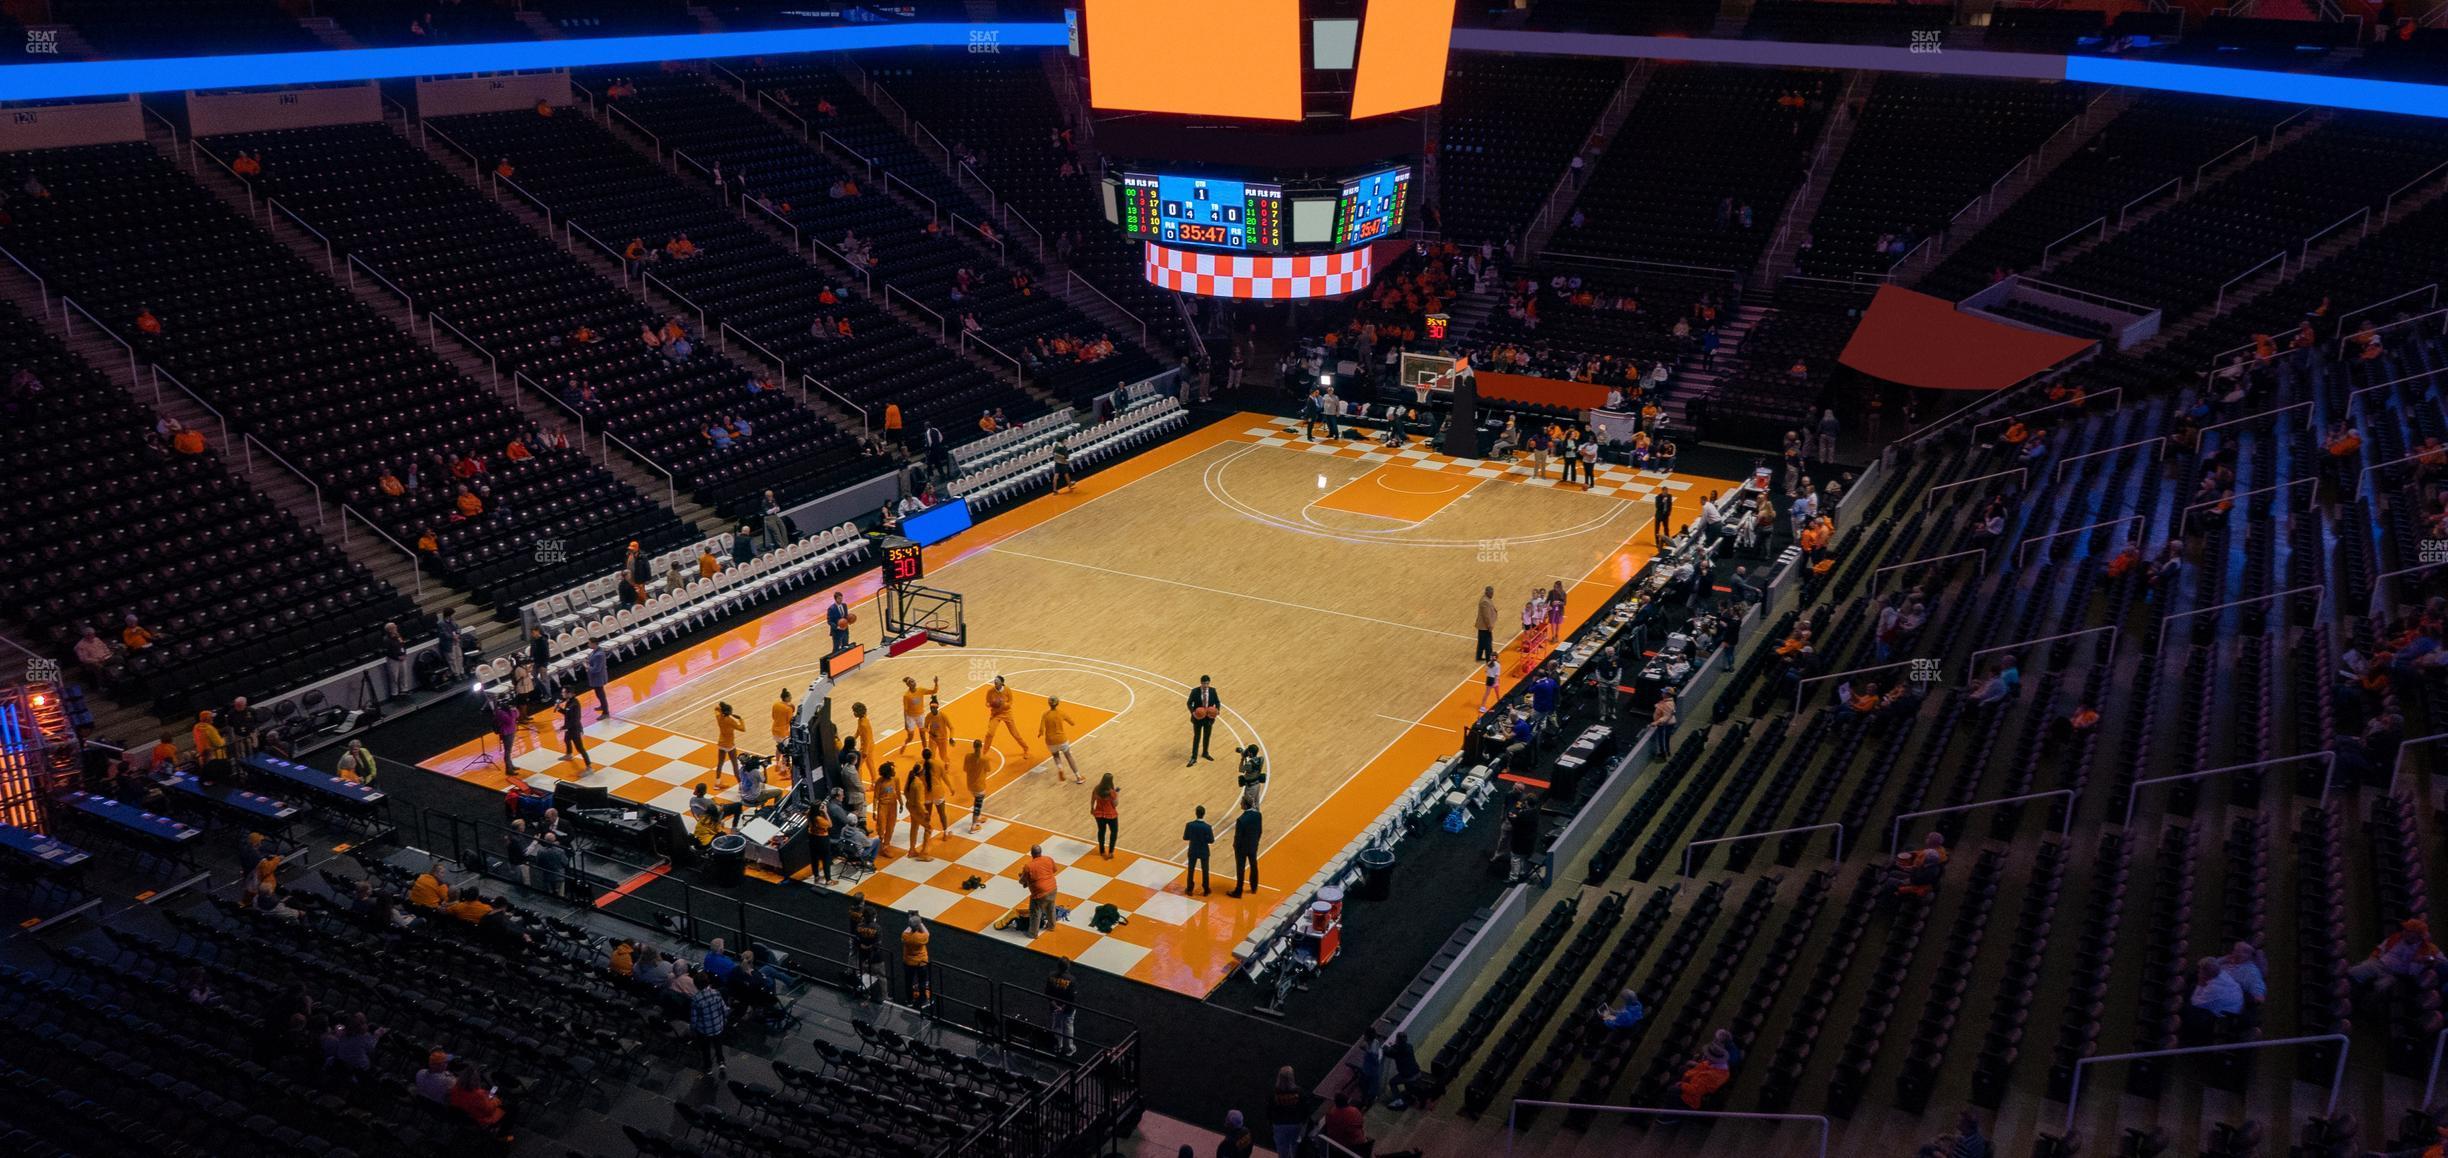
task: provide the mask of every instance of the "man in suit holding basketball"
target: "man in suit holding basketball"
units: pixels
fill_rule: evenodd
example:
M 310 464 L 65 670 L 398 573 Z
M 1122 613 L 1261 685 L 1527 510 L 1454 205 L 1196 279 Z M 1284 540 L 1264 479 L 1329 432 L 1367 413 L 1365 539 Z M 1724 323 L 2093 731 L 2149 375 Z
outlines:
M 826 610 L 826 617 L 830 632 L 833 652 L 838 653 L 850 647 L 850 625 L 856 617 L 847 604 L 844 593 L 837 591 L 832 595 L 832 603 Z
M 1185 766 L 1194 766 L 1200 759 L 1213 760 L 1209 747 L 1216 716 L 1220 713 L 1220 699 L 1209 676 L 1202 675 L 1198 685 L 1189 692 L 1187 702 L 1192 728 L 1192 740 L 1190 757 Z

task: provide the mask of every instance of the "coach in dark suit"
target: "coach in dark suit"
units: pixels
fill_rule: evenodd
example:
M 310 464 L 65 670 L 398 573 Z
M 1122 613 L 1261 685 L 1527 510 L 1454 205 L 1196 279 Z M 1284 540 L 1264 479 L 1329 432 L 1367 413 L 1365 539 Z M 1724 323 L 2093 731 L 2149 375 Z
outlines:
M 1258 855 L 1263 832 L 1263 817 L 1257 808 L 1245 808 L 1235 821 L 1232 838 L 1235 864 L 1235 885 L 1228 895 L 1234 897 L 1242 896 L 1244 889 L 1255 892 L 1259 886 L 1258 875 Z
M 1188 693 L 1187 703 L 1193 730 L 1190 757 L 1185 766 L 1193 766 L 1201 759 L 1213 760 L 1209 748 L 1216 715 L 1220 714 L 1220 699 L 1211 682 L 1211 677 L 1202 675 L 1198 685 Z
M 1674 498 L 1671 492 L 1661 488 L 1655 494 L 1653 501 L 1654 508 L 1653 537 L 1655 543 L 1662 547 L 1672 536 L 1673 532 L 1671 527 L 1674 504 Z

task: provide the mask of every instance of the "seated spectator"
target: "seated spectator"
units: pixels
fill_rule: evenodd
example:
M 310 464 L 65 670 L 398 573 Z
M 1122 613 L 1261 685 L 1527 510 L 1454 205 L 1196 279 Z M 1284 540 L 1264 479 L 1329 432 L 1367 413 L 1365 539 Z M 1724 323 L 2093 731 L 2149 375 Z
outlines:
M 2246 1002 L 2256 1007 L 2266 999 L 2267 957 L 2261 950 L 2247 941 L 2237 941 L 2227 955 L 2219 959 L 2223 971 L 2238 985 Z
M 323 1050 L 327 1065 L 354 1080 L 371 1073 L 374 1052 L 387 1030 L 370 1026 L 364 1012 L 351 1012 L 345 1020 L 334 1024 L 323 1038 Z
M 2349 978 L 2357 987 L 2380 991 L 2391 989 L 2399 979 L 2421 979 L 2430 976 L 2443 959 L 2440 949 L 2430 938 L 2427 921 L 2420 918 L 2409 918 L 2402 922 L 2399 931 L 2393 933 L 2374 949 L 2369 959 L 2349 969 Z
M 407 894 L 408 903 L 413 907 L 430 910 L 437 910 L 449 899 L 449 886 L 442 880 L 443 864 L 438 858 L 433 860 L 426 871 L 418 875 L 411 884 Z
M 1602 1025 L 1612 1030 L 1628 1030 L 1639 1024 L 1646 1017 L 1646 1010 L 1635 990 L 1627 988 L 1623 990 L 1615 1007 L 1609 1009 L 1602 1006 L 1599 1015 Z
M 1942 877 L 1944 868 L 1950 858 L 1944 835 L 1937 832 L 1927 834 L 1922 848 L 1899 854 L 1889 879 L 1897 896 L 1931 896 Z
M 412 1080 L 413 1089 L 418 1095 L 438 1104 L 447 1104 L 456 1085 L 456 1079 L 451 1069 L 452 1056 L 437 1046 L 429 1052 L 426 1066 L 416 1072 Z
M 1730 1070 L 1725 1050 L 1713 1042 L 1688 1063 L 1678 1084 L 1679 1096 L 1685 1107 L 1691 1109 L 1701 1109 L 1709 1098 L 1722 1088 L 1730 1079 Z
M 150 337 L 159 336 L 163 331 L 163 325 L 157 315 L 147 307 L 141 306 L 134 320 L 135 327 L 139 334 Z
M 1335 1095 L 1332 1108 L 1325 1114 L 1321 1129 L 1328 1139 L 1354 1153 L 1365 1154 L 1372 1143 L 1367 1136 L 1364 1113 L 1359 1106 L 1353 1104 L 1349 1094 L 1340 1092 Z
M 2018 660 L 2010 654 L 1989 677 L 1974 686 L 1971 693 L 1973 702 L 1984 705 L 1994 705 L 2011 697 L 2019 690 L 2020 678 Z
M 454 1081 L 447 1102 L 477 1127 L 497 1135 L 506 1143 L 514 1139 L 507 1129 L 505 1108 L 494 1090 L 472 1063 L 462 1061 L 453 1065 Z
M 680 233 L 667 241 L 663 249 L 667 255 L 678 260 L 686 260 L 699 254 L 699 247 L 684 233 Z
M 2244 1006 L 2244 993 L 2237 980 L 2225 970 L 2219 957 L 2204 957 L 2196 965 L 2196 983 L 2181 1016 L 2183 1039 L 2187 1045 L 2209 1044 L 2215 1039 L 2217 1028 L 2228 1019 L 2241 1016 Z

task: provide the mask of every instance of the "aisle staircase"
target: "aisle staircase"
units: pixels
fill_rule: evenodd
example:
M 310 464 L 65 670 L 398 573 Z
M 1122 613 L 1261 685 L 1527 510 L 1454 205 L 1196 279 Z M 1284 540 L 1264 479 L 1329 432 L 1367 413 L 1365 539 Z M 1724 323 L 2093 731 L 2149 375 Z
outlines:
M 1858 104 L 1866 102 L 1876 82 L 1877 73 L 1852 71 L 1826 118 L 1803 184 L 1790 196 L 1770 245 L 1762 253 L 1747 284 L 1770 290 L 1787 274 L 1821 204 L 1861 118 L 1853 111 Z
M 1718 331 L 1721 341 L 1713 366 L 1706 365 L 1697 343 L 1678 362 L 1667 397 L 1660 401 L 1662 416 L 1669 425 L 1689 429 L 1686 417 L 1690 402 L 1713 397 L 1718 391 L 1719 384 L 1734 377 L 1748 365 L 1740 350 L 1748 333 L 1776 312 L 1774 307 L 1752 299 L 1748 293 L 1729 318 L 1721 314 Z

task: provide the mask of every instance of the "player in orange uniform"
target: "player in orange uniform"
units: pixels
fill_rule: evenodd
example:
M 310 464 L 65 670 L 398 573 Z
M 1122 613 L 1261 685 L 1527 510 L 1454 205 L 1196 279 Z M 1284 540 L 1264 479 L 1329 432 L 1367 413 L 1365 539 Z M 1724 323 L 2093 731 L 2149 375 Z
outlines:
M 1025 762 L 1032 754 L 1024 737 L 1018 732 L 1013 715 L 1013 695 L 1008 688 L 1003 677 L 996 676 L 986 694 L 986 700 L 990 713 L 990 719 L 986 729 L 986 737 L 990 741 L 998 724 L 1008 731 L 1020 748 L 1020 754 Z
M 923 740 L 924 713 L 929 699 L 940 693 L 940 677 L 923 693 L 914 678 L 904 677 L 905 690 L 901 697 L 903 728 L 901 742 L 896 745 L 896 754 L 902 751 L 913 738 Z
M 717 757 L 713 772 L 714 781 L 719 786 L 724 765 L 730 763 L 735 780 L 738 774 L 737 735 L 745 727 L 745 723 L 727 702 L 718 703 L 715 723 L 718 732 Z
M 985 741 L 980 739 L 972 741 L 972 749 L 964 755 L 962 765 L 964 776 L 972 801 L 972 812 L 969 832 L 974 835 L 981 830 L 988 772 L 988 763 L 985 753 Z
M 875 742 L 871 721 L 867 707 L 863 702 L 854 702 L 851 707 L 855 725 L 855 739 L 861 776 L 863 781 L 873 780 L 876 770 Z

